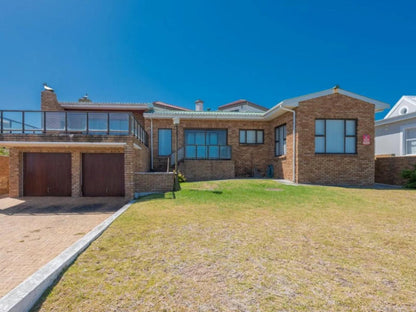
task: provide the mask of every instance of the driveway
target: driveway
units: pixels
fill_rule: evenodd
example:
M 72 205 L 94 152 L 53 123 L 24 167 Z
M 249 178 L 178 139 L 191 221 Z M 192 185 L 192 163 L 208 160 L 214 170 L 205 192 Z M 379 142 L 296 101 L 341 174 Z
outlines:
M 58 197 L 29 197 L 18 199 L 3 197 L 0 201 L 0 297 L 3 296 L 52 259 L 124 205 L 127 200 L 119 197 L 78 198 Z

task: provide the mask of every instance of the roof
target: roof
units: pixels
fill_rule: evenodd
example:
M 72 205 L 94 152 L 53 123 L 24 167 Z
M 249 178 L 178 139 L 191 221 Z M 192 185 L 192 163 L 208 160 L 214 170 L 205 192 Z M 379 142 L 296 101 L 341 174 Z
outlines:
M 406 95 L 408 96 L 402 96 L 399 100 L 392 108 L 384 118 L 384 119 L 388 119 L 396 109 L 398 107 L 404 102 L 409 103 L 407 104 L 415 105 L 416 107 L 416 96 L 412 96 Z
M 153 101 L 153 106 L 160 107 L 167 107 L 165 108 L 169 109 L 184 111 L 191 111 L 191 110 L 186 108 L 170 104 L 160 101 L 155 101 L 154 103 Z
M 241 100 L 234 101 L 223 105 L 218 107 L 218 110 L 223 110 L 223 109 L 232 107 L 237 106 L 244 104 L 257 108 L 261 110 L 265 111 L 269 110 L 267 108 L 254 103 L 246 100 L 244 99 L 239 99 Z
M 412 112 L 414 113 L 410 113 L 403 115 L 401 115 L 393 117 L 382 119 L 375 122 L 375 127 L 379 126 L 394 123 L 403 121 L 407 120 L 416 119 L 416 112 Z
M 149 103 L 135 103 L 105 102 L 100 103 L 98 102 L 58 102 L 63 108 L 72 109 L 89 109 L 93 110 L 96 109 L 103 110 L 101 109 L 110 110 L 147 110 L 152 105 Z
M 300 102 L 336 93 L 360 100 L 375 105 L 375 111 L 381 111 L 389 107 L 389 104 L 363 96 L 338 88 L 333 88 L 289 99 L 284 100 L 265 112 L 261 113 L 251 113 L 215 111 L 209 112 L 196 112 L 192 111 L 186 112 L 171 111 L 161 112 L 145 113 L 143 117 L 152 118 L 157 118 L 166 119 L 176 117 L 187 119 L 217 119 L 240 120 L 270 120 L 286 113 L 289 109 L 298 107 Z

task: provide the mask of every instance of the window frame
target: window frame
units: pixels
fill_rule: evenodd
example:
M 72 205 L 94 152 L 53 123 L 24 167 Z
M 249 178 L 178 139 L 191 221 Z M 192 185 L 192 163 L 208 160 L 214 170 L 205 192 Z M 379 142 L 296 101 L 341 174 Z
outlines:
M 358 139 L 358 119 L 349 118 L 343 119 L 345 118 L 317 118 L 314 120 L 314 150 L 315 154 L 320 155 L 330 154 L 331 155 L 357 155 Z M 326 121 L 328 120 L 338 120 L 343 121 L 343 142 L 344 140 L 343 148 L 344 152 L 327 152 L 326 136 L 327 132 L 327 125 Z M 346 138 L 348 138 L 351 137 L 355 138 L 355 148 L 353 153 L 346 152 Z M 318 137 L 323 137 L 324 139 L 324 152 L 316 152 L 316 141 L 315 139 Z M 324 134 L 322 135 L 317 135 L 316 132 L 316 121 L 317 121 L 320 120 L 324 121 Z M 355 125 L 355 135 L 347 135 L 347 126 L 346 128 L 347 121 L 354 121 Z
M 287 124 L 285 123 L 286 124 L 282 124 L 274 128 L 275 142 L 274 151 L 275 157 L 286 156 L 287 152 Z M 280 132 L 282 130 L 279 130 L 279 134 L 278 135 L 276 129 L 283 129 L 283 126 L 285 129 L 285 134 L 283 140 L 283 145 L 281 146 L 286 146 L 286 151 L 285 149 L 284 153 L 277 154 L 276 152 L 276 148 L 277 144 L 280 144 Z M 280 151 L 280 145 L 279 146 L 279 153 Z
M 158 128 L 158 156 L 161 157 L 168 157 L 172 154 L 173 146 L 172 128 Z M 162 130 L 169 130 L 170 132 L 171 137 L 170 142 L 171 140 L 170 149 L 170 153 L 165 155 L 166 154 L 160 154 L 160 131 Z
M 410 141 L 416 141 L 416 138 L 413 138 L 409 139 L 408 136 L 407 132 L 410 130 L 416 130 L 416 127 L 411 126 L 404 129 L 404 149 L 405 155 L 416 155 L 416 153 L 410 154 L 409 152 L 408 154 L 407 143 Z
M 264 129 L 239 129 L 239 144 L 242 145 L 259 145 L 264 144 Z M 255 131 L 255 143 L 247 143 L 247 131 Z M 241 142 L 241 132 L 245 131 L 245 142 Z M 262 134 L 262 138 L 263 138 L 262 142 L 258 142 L 258 132 L 261 132 Z
M 228 142 L 228 129 L 226 128 L 184 128 L 183 131 L 183 136 L 184 148 L 185 152 L 184 156 L 186 160 L 201 160 L 203 161 L 208 160 L 212 161 L 213 160 L 231 160 L 232 158 L 232 150 L 231 146 L 229 147 Z M 186 131 L 195 131 L 204 132 L 205 138 L 205 143 L 204 145 L 192 144 L 187 144 L 186 141 Z M 215 145 L 207 144 L 207 134 L 211 131 L 225 131 L 225 145 L 213 144 Z M 198 158 L 197 151 L 196 152 L 196 157 L 188 157 L 186 151 L 186 147 L 189 146 L 196 146 L 197 150 L 197 146 L 202 146 L 206 147 L 207 155 L 205 158 Z M 210 158 L 208 153 L 209 150 L 209 146 L 217 146 L 219 147 L 218 158 Z M 230 148 L 230 157 L 228 158 L 221 158 L 221 148 L 220 147 L 224 146 Z

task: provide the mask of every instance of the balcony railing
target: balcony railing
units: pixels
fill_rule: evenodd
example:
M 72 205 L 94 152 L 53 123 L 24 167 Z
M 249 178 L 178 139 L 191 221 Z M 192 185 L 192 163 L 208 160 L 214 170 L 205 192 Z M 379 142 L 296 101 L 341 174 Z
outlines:
M 22 111 L 2 110 L 0 113 L 0 134 L 35 134 L 56 133 L 77 134 L 100 135 L 133 135 L 144 144 L 148 147 L 148 135 L 142 126 L 136 119 L 132 113 L 126 112 L 96 112 L 74 111 Z

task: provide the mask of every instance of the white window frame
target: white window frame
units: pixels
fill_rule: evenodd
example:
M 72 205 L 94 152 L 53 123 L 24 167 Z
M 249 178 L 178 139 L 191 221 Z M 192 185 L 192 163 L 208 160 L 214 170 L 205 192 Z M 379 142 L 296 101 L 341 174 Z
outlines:
M 408 130 L 410 130 L 415 129 L 416 131 L 416 126 L 411 126 L 409 127 L 403 128 L 403 147 L 404 155 L 416 155 L 416 153 L 411 154 L 407 152 L 407 142 L 410 141 L 416 141 L 416 138 L 409 139 L 407 138 L 407 134 Z

